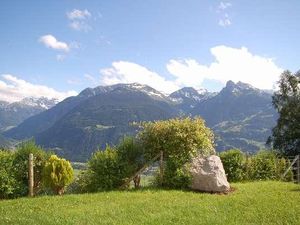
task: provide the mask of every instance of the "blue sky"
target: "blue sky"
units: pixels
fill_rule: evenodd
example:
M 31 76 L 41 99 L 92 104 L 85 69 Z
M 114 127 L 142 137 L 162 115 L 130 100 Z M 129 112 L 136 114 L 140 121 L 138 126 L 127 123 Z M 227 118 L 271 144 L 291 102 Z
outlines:
M 0 26 L 1 30 L 0 41 L 0 100 L 15 101 L 28 96 L 43 96 L 61 98 L 78 93 L 85 88 L 122 82 L 127 83 L 136 82 L 148 84 L 161 91 L 168 93 L 185 86 L 190 86 L 216 91 L 223 87 L 227 80 L 247 82 L 258 88 L 269 89 L 273 88 L 280 73 L 285 69 L 295 71 L 299 69 L 300 44 L 300 2 L 296 0 L 282 1 L 276 0 L 228 1 L 206 0 L 118 0 L 103 1 L 95 0 L 68 0 L 34 1 L 2 0 L 0 4 Z

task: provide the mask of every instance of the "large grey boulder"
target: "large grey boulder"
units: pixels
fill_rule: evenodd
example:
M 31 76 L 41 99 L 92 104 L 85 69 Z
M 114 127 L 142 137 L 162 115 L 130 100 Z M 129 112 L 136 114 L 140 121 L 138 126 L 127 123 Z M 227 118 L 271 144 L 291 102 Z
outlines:
M 230 191 L 230 186 L 227 180 L 223 165 L 219 157 L 214 155 L 207 157 L 203 157 L 199 156 L 193 159 L 191 165 L 190 170 L 192 177 L 192 183 L 191 188 L 194 190 L 209 192 L 225 193 Z

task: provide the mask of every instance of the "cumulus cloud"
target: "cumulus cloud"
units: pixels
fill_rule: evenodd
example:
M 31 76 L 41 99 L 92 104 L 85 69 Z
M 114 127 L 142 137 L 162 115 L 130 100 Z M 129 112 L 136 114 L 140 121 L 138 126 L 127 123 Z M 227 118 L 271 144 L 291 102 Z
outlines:
M 79 31 L 83 31 L 87 32 L 93 28 L 85 21 L 92 17 L 91 13 L 86 9 L 84 10 L 74 9 L 70 12 L 67 12 L 67 16 L 70 21 L 69 26 L 74 30 Z
M 62 92 L 57 91 L 52 88 L 42 85 L 38 85 L 30 83 L 24 80 L 20 79 L 15 76 L 8 74 L 2 74 L 1 76 L 2 80 L 0 80 L 0 100 L 11 102 L 19 101 L 26 97 L 40 97 L 55 98 L 61 100 L 62 100 L 67 97 L 77 95 L 77 92 L 74 91 Z
M 225 84 L 229 80 L 236 82 L 240 81 L 251 84 L 255 87 L 262 89 L 272 89 L 276 84 L 283 69 L 276 65 L 273 59 L 253 54 L 246 47 L 236 48 L 221 45 L 211 48 L 210 51 L 214 58 L 213 62 L 209 64 L 202 64 L 194 59 L 171 59 L 166 65 L 168 72 L 172 75 L 168 80 L 162 76 L 142 66 L 132 62 L 123 61 L 113 62 L 111 67 L 103 69 L 100 72 L 102 75 L 100 79 L 100 84 L 105 85 L 110 85 L 120 83 L 132 83 L 137 82 L 142 84 L 146 84 L 158 90 L 166 93 L 170 93 L 180 88 L 189 86 L 198 89 L 203 88 L 203 84 L 205 80 L 210 80 Z M 88 79 L 89 79 L 89 76 L 84 76 Z
M 173 59 L 169 61 L 169 62 L 166 66 L 169 73 L 173 75 L 175 78 L 173 81 L 176 85 L 182 87 L 186 86 L 199 88 L 202 87 L 202 83 L 205 77 L 209 76 L 209 69 L 204 65 L 199 64 L 196 60 L 192 59 L 176 60 Z
M 140 65 L 130 62 L 124 61 L 112 62 L 112 67 L 103 69 L 99 72 L 102 74 L 100 81 L 101 85 L 111 85 L 119 83 L 132 83 L 137 82 L 141 84 L 145 84 L 150 86 L 158 90 L 163 92 L 170 93 L 180 88 L 172 81 L 169 81 L 155 72 L 151 71 L 144 67 Z
M 39 42 L 43 43 L 46 47 L 67 52 L 71 49 L 70 48 L 67 43 L 59 41 L 52 35 L 48 34 L 48 35 L 41 36 L 39 39 Z
M 175 84 L 182 86 L 188 85 L 200 88 L 204 79 L 211 79 L 223 82 L 224 83 L 231 79 L 235 82 L 241 81 L 262 89 L 272 89 L 278 80 L 281 73 L 282 73 L 283 69 L 276 65 L 273 59 L 253 54 L 245 47 L 237 48 L 233 48 L 225 46 L 217 46 L 210 49 L 210 51 L 216 60 L 209 65 L 204 65 L 192 59 L 178 60 L 170 60 L 167 66 L 169 72 L 176 77 Z
M 91 13 L 86 9 L 84 10 L 75 9 L 71 10 L 73 11 L 67 12 L 67 17 L 71 20 L 75 20 L 75 19 L 79 20 L 83 20 L 88 18 L 91 17 Z

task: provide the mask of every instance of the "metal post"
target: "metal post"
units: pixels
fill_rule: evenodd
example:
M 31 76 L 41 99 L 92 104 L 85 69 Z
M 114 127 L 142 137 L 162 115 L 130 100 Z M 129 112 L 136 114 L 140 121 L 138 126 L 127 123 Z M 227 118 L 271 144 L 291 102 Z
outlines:
M 29 155 L 28 167 L 29 165 L 28 176 L 29 182 L 28 180 L 29 194 L 28 192 L 29 197 L 33 197 L 34 195 L 34 190 L 33 192 L 34 184 L 34 177 L 33 162 L 33 155 L 31 152 Z

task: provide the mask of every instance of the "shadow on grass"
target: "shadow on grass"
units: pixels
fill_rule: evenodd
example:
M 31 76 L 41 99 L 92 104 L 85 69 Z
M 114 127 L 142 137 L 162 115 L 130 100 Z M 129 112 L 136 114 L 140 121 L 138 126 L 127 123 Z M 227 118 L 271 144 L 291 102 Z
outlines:
M 236 188 L 232 186 L 228 192 L 214 192 L 200 191 L 189 189 L 172 189 L 172 188 L 156 187 L 150 186 L 148 187 L 133 188 L 124 190 L 122 191 L 133 192 L 131 193 L 138 192 L 151 192 L 168 191 L 179 191 L 189 193 L 207 194 L 218 195 L 226 195 L 231 194 L 236 191 Z
M 291 189 L 290 191 L 295 192 L 300 192 L 300 184 L 299 187 Z

